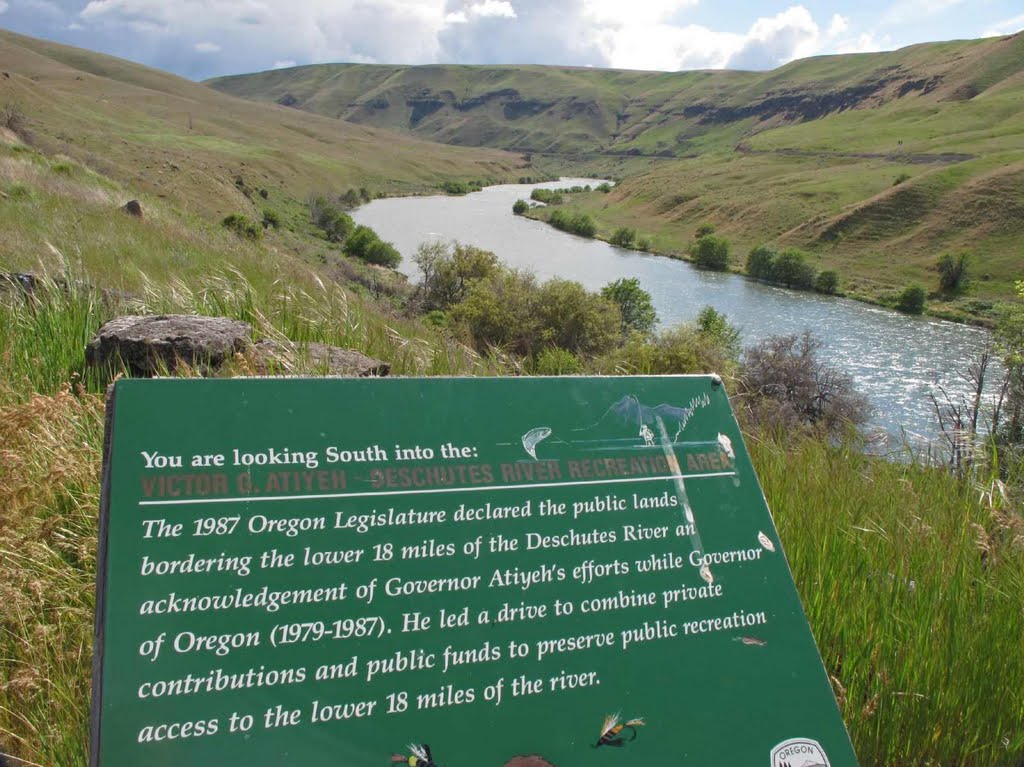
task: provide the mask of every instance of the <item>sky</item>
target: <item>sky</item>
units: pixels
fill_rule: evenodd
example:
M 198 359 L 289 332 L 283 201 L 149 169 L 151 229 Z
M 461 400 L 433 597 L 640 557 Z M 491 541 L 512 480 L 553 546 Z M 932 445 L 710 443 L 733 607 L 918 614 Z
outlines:
M 1020 0 L 749 0 L 0 0 L 0 28 L 108 53 L 196 79 L 312 63 L 343 62 L 404 64 L 457 63 L 549 64 L 675 71 L 704 68 L 769 69 L 809 55 L 888 50 L 919 42 L 1012 34 L 1024 28 L 1024 1 Z

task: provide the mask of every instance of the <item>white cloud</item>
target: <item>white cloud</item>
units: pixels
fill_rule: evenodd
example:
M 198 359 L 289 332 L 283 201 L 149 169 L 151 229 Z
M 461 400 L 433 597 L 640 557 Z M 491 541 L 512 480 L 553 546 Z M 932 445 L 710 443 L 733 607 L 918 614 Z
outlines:
M 511 3 L 506 0 L 483 0 L 483 2 L 476 3 L 470 6 L 468 12 L 469 17 L 486 18 L 503 18 L 516 19 L 516 13 Z
M 887 35 L 877 38 L 872 33 L 863 33 L 853 38 L 837 41 L 835 48 L 835 52 L 841 54 L 875 52 L 885 50 L 890 50 L 894 47 L 891 37 Z
M 983 33 L 982 37 L 990 37 L 1001 36 L 1014 33 L 1024 29 L 1024 14 L 1018 16 L 1006 19 L 996 23 L 990 28 Z
M 835 38 L 847 31 L 849 27 L 849 20 L 841 15 L 837 13 L 833 15 L 827 35 L 830 38 Z
M 204 41 L 194 44 L 194 50 L 200 53 L 217 53 L 222 50 L 220 45 L 207 41 Z
M 274 69 L 281 69 L 295 67 L 298 63 L 294 60 L 289 59 L 287 60 L 281 60 L 275 61 L 272 67 Z
M 0 14 L 4 13 L 8 10 L 9 6 L 6 0 L 0 0 Z

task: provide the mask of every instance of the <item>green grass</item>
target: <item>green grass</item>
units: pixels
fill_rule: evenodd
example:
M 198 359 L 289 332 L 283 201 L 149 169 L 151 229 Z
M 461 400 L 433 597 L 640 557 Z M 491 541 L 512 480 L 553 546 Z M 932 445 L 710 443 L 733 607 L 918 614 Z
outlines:
M 1018 763 L 1024 756 L 1024 659 L 1020 651 L 1020 606 L 1024 597 L 1024 524 L 993 482 L 982 474 L 965 483 L 932 468 L 864 456 L 856 442 L 837 446 L 810 438 L 746 435 L 811 624 L 861 762 L 866 767 L 930 765 L 997 766 Z M 33 763 L 69 767 L 86 764 L 99 468 L 103 420 L 102 389 L 109 377 L 83 377 L 82 342 L 109 311 L 95 293 L 44 289 L 32 304 L 9 292 L 0 302 L 0 439 L 6 451 L 0 465 L 0 642 L 0 727 L 6 747 Z M 262 294 L 236 276 L 224 274 L 201 295 L 177 285 L 150 286 L 145 311 L 201 311 L 239 317 L 297 339 L 417 345 L 394 336 L 375 340 L 348 320 L 349 305 L 338 295 Z M 402 370 L 429 373 L 489 372 L 469 357 L 411 356 L 400 366 Z

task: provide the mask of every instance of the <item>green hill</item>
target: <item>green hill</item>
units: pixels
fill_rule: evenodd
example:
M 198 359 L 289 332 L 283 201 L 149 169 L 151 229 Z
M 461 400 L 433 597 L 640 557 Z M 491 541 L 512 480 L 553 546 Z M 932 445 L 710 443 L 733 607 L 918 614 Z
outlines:
M 183 78 L 109 56 L 0 31 L 0 106 L 15 103 L 28 119 L 32 145 L 47 153 L 61 152 L 99 172 L 158 197 L 169 198 L 212 217 L 254 206 L 244 190 L 255 188 L 301 200 L 309 193 L 363 187 L 390 193 L 412 192 L 435 188 L 441 179 L 497 180 L 519 176 L 520 157 L 501 151 L 456 149 L 369 127 L 359 126 L 235 98 Z
M 647 231 L 658 250 L 684 251 L 699 223 L 711 222 L 734 243 L 738 263 L 751 246 L 763 242 L 804 247 L 815 255 L 819 267 L 839 269 L 846 289 L 878 297 L 911 281 L 934 285 L 933 262 L 944 252 L 968 249 L 975 253 L 975 298 L 983 303 L 959 307 L 982 312 L 984 299 L 1008 296 L 1020 274 L 1024 221 L 1024 34 L 1009 37 L 919 45 L 892 52 L 820 57 L 797 61 L 770 72 L 708 71 L 665 73 L 526 66 L 423 66 L 318 65 L 216 79 L 209 84 L 224 92 L 452 144 L 499 147 L 532 153 L 535 161 L 552 169 L 608 173 L 626 178 L 615 194 L 581 199 L 579 205 L 596 216 L 605 234 L 620 225 Z

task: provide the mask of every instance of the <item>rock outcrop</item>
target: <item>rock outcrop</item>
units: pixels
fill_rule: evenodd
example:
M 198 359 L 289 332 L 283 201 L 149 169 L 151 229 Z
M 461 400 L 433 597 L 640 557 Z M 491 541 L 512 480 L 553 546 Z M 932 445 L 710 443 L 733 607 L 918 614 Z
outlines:
M 278 342 L 267 340 L 260 340 L 255 346 L 258 367 L 261 373 L 275 373 L 310 372 L 331 376 L 356 377 L 386 377 L 390 371 L 390 364 L 370 357 L 360 352 L 314 342 L 300 345 L 293 342 Z
M 158 315 L 154 316 L 124 316 L 116 318 L 103 325 L 86 349 L 86 361 L 94 365 L 122 363 L 134 376 L 150 376 L 174 372 L 182 363 L 203 372 L 218 368 L 225 360 L 249 348 L 252 327 L 247 323 L 220 317 L 208 317 L 184 315 Z

